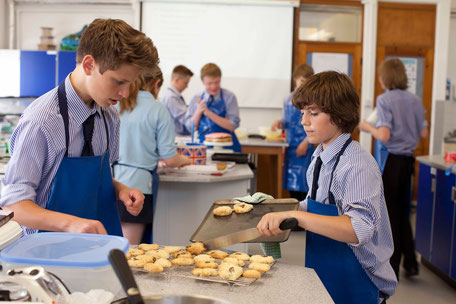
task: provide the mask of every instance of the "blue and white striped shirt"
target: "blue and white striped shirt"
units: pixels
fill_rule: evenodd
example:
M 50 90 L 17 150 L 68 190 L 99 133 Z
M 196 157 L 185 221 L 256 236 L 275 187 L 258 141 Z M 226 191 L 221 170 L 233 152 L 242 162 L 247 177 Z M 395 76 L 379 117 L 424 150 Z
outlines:
M 369 277 L 379 290 L 390 296 L 394 294 L 397 284 L 397 279 L 389 261 L 394 249 L 393 241 L 387 209 L 384 196 L 382 178 L 377 164 L 374 158 L 360 147 L 358 142 L 352 141 L 346 149 L 334 171 L 334 175 L 331 190 L 334 196 L 339 215 L 345 215 L 350 217 L 353 228 L 359 240 L 358 244 L 349 243 L 348 245 L 352 250 Z M 328 192 L 331 173 L 336 160 L 337 155 L 350 135 L 346 133 L 341 135 L 336 139 L 323 151 L 321 144 L 317 147 L 312 157 L 312 161 L 307 172 L 308 185 L 312 185 L 313 175 L 316 159 L 320 156 L 322 165 L 318 182 L 319 186 L 317 190 L 316 201 L 329 205 Z M 307 199 L 301 202 L 301 208 L 307 211 Z M 312 191 L 310 186 L 309 193 Z
M 165 105 L 174 121 L 175 131 L 176 135 L 184 135 L 188 134 L 185 127 L 185 117 L 187 110 L 187 106 L 181 94 L 177 89 L 172 86 L 169 86 L 162 100 L 163 104 Z
M 31 200 L 41 207 L 45 207 L 48 200 L 55 176 L 66 151 L 65 132 L 63 120 L 59 110 L 57 92 L 56 87 L 34 101 L 24 112 L 11 138 L 10 146 L 11 152 L 11 159 L 8 164 L 5 176 L 2 180 L 2 191 L 0 201 L 0 206 L 10 205 L 25 200 Z M 99 112 L 95 117 L 92 144 L 95 155 L 102 155 L 106 150 L 107 141 L 105 127 L 99 106 L 95 103 L 94 108 L 89 108 L 77 94 L 71 84 L 68 76 L 65 80 L 68 105 L 70 146 L 68 157 L 77 157 L 81 156 L 84 142 L 82 124 L 92 113 Z M 117 161 L 119 153 L 119 127 L 120 123 L 118 110 L 113 106 L 103 109 L 109 132 L 109 142 L 110 162 Z M 35 233 L 35 229 L 24 227 L 24 234 Z

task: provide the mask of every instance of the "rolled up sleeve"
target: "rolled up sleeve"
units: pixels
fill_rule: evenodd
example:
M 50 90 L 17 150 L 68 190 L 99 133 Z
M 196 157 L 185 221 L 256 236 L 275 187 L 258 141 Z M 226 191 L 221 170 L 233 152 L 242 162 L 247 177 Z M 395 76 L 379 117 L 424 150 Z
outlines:
M 390 130 L 392 127 L 392 122 L 393 118 L 392 111 L 391 107 L 389 107 L 386 99 L 382 98 L 382 96 L 378 96 L 380 97 L 377 100 L 377 108 L 378 120 L 376 126 L 376 128 L 383 127 L 388 127 Z
M 234 94 L 230 94 L 225 100 L 226 108 L 226 117 L 232 124 L 235 128 L 238 128 L 240 123 L 239 110 L 238 103 L 235 95 Z
M 192 99 L 189 105 L 189 107 L 186 113 L 185 118 L 185 126 L 190 133 L 191 133 L 193 125 L 191 119 L 194 114 L 196 110 L 196 101 L 197 95 L 195 95 Z

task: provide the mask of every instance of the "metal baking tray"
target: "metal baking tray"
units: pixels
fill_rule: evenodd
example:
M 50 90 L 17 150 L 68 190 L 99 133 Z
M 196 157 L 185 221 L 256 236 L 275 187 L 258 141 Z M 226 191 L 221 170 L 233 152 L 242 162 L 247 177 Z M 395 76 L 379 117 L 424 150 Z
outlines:
M 230 215 L 221 217 L 213 215 L 213 209 L 222 206 L 232 206 L 236 203 L 231 200 L 218 200 L 211 206 L 202 222 L 190 239 L 191 242 L 201 241 L 201 242 L 243 230 L 256 227 L 263 215 L 273 212 L 297 210 L 299 206 L 298 200 L 291 198 L 289 199 L 278 199 L 266 200 L 259 204 L 255 204 L 253 210 L 247 213 L 238 214 L 234 212 Z M 250 241 L 247 243 L 258 243 L 281 242 L 287 241 L 291 230 L 288 230 L 281 235 L 270 237 L 261 237 Z

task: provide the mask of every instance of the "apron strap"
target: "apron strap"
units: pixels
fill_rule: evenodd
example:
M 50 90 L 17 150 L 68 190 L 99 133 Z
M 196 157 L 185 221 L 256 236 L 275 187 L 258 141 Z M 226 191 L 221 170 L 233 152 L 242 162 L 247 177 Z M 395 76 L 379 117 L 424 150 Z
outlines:
M 336 161 L 333 167 L 331 174 L 330 181 L 328 189 L 328 199 L 330 204 L 335 205 L 335 201 L 334 196 L 331 191 L 330 191 L 333 179 L 334 173 L 335 170 L 339 162 L 340 158 L 343 154 L 348 146 L 352 141 L 351 135 L 344 144 L 342 148 L 338 154 L 337 155 Z

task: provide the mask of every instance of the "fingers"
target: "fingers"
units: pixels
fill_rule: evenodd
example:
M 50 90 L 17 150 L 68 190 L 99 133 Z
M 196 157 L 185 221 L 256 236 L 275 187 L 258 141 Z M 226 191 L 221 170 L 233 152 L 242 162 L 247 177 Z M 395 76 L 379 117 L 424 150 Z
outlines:
M 107 235 L 107 232 L 103 225 L 100 221 L 95 220 L 91 220 L 80 218 L 74 217 L 76 218 L 68 228 L 66 231 L 68 232 L 77 233 L 81 233 L 102 234 Z
M 284 232 L 279 228 L 279 226 L 282 220 L 282 217 L 276 213 L 271 213 L 264 215 L 260 221 L 257 226 L 257 230 L 264 236 L 274 236 L 280 234 Z

